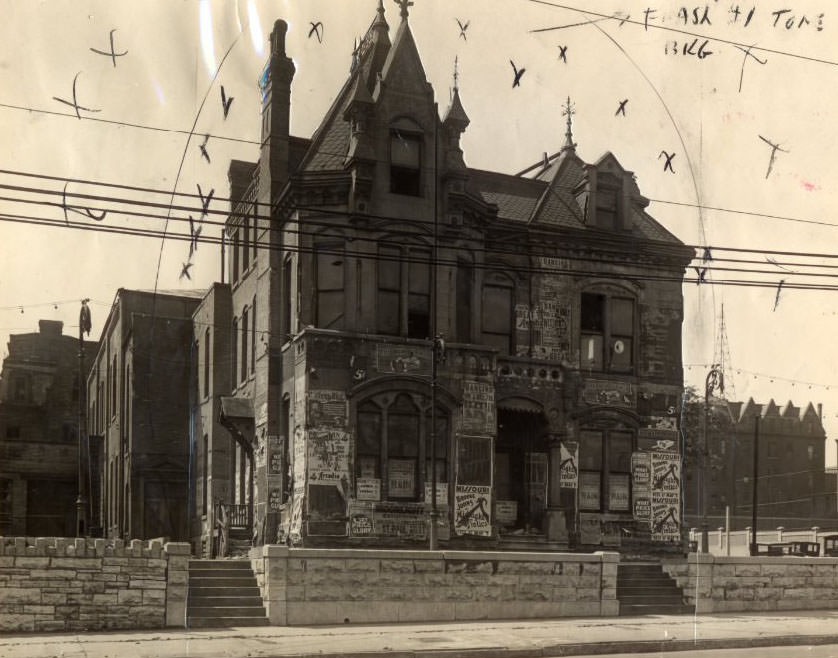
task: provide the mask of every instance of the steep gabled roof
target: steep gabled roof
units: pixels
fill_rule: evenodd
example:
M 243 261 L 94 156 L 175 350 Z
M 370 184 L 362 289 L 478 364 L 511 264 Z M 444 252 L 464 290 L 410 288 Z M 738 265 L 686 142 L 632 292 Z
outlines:
M 355 82 L 359 80 L 365 84 L 368 92 L 373 90 L 382 67 L 391 49 L 383 7 L 379 7 L 376 17 L 356 50 L 358 60 L 311 139 L 309 148 L 299 165 L 299 171 L 342 170 L 350 139 L 350 124 L 343 117 L 347 105 L 352 98 Z

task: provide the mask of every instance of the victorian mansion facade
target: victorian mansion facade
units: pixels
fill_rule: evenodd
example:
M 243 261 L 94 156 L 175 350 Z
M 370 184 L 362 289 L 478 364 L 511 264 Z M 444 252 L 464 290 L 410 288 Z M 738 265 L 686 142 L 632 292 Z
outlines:
M 428 543 L 429 510 L 435 497 L 440 546 L 537 549 L 680 541 L 680 448 L 676 420 L 681 388 L 682 276 L 694 253 L 649 216 L 634 178 L 609 152 L 591 165 L 577 157 L 569 125 L 562 150 L 522 176 L 478 170 L 465 165 L 459 140 L 470 123 L 457 91 L 441 119 L 404 9 L 392 35 L 381 5 L 355 54 L 351 73 L 313 137 L 305 139 L 288 134 L 294 64 L 285 51 L 286 23 L 277 20 L 270 38 L 270 55 L 262 77 L 262 144 L 258 163 L 232 161 L 229 172 L 232 205 L 226 227 L 228 282 L 214 285 L 193 313 L 198 394 L 192 419 L 194 444 L 191 536 L 198 552 L 210 553 L 219 514 L 246 526 L 255 542 L 315 546 L 419 546 Z

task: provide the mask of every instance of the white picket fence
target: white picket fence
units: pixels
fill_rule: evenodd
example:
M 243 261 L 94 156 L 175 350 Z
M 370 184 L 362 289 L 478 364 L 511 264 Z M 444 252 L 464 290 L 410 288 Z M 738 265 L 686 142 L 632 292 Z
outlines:
M 749 556 L 749 546 L 751 539 L 751 528 L 729 532 L 729 553 L 727 545 L 727 536 L 723 527 L 708 531 L 708 553 L 719 556 Z M 817 527 L 806 529 L 785 530 L 782 526 L 774 530 L 760 530 L 757 534 L 757 542 L 766 544 L 777 543 L 787 543 L 797 541 L 816 542 L 821 544 L 820 554 L 824 555 L 824 536 L 838 535 L 838 530 L 834 529 L 828 530 Z M 690 540 L 696 542 L 699 552 L 701 549 L 701 530 L 697 528 L 690 528 Z

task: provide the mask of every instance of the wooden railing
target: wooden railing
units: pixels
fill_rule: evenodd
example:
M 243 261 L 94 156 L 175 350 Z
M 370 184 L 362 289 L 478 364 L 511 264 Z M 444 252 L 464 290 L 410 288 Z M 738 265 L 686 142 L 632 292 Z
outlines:
M 250 509 L 250 505 L 246 504 L 230 504 L 225 505 L 229 528 L 234 529 L 249 529 L 251 526 Z

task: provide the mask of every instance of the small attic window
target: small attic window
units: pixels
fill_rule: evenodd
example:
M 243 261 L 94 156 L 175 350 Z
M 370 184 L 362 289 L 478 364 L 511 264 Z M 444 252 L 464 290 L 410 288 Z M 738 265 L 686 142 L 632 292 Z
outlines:
M 612 229 L 618 227 L 618 213 L 617 190 L 613 188 L 598 188 L 596 194 L 596 227 L 606 229 Z
M 397 194 L 416 196 L 421 196 L 421 162 L 422 140 L 421 135 L 410 133 L 397 129 L 392 129 L 390 139 L 390 192 Z

